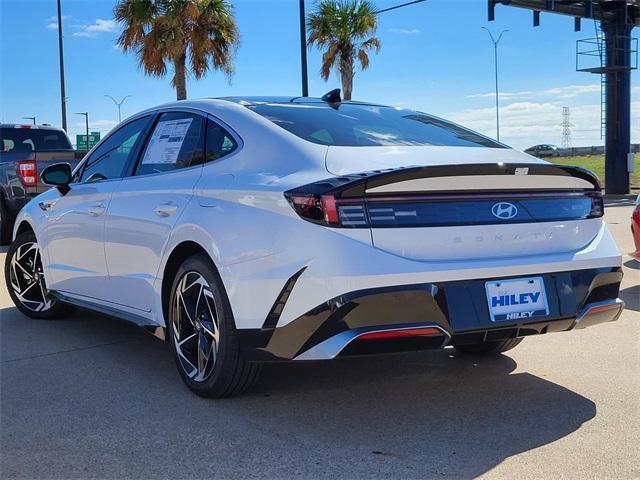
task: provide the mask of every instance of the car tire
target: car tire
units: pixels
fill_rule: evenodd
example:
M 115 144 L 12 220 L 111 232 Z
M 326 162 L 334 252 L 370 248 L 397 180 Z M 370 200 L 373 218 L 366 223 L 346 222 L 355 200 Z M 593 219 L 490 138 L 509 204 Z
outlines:
M 0 197 L 0 245 L 8 245 L 11 243 L 12 231 L 12 226 L 5 207 L 4 202 Z
M 208 256 L 204 254 L 196 254 L 186 259 L 179 268 L 174 278 L 169 299 L 167 319 L 167 338 L 179 372 L 183 380 L 190 390 L 200 396 L 210 398 L 220 398 L 238 395 L 250 389 L 256 382 L 262 366 L 258 363 L 248 362 L 243 356 L 229 300 L 217 270 Z
M 477 344 L 459 345 L 453 345 L 457 350 L 466 354 L 488 356 L 500 354 L 514 348 L 522 342 L 523 338 L 514 338 L 510 339 L 485 342 Z
M 10 297 L 19 311 L 31 318 L 38 319 L 54 319 L 66 317 L 74 308 L 53 299 L 49 294 L 44 277 L 38 242 L 33 232 L 25 232 L 17 237 L 8 250 L 5 261 L 5 280 Z

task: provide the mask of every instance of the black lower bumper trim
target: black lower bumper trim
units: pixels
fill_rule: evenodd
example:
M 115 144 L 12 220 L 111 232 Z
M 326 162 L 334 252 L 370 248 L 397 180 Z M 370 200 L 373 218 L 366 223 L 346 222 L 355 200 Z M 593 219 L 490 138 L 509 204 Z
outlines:
M 452 344 L 466 344 L 570 330 L 574 327 L 585 306 L 600 302 L 610 302 L 617 299 L 622 275 L 621 268 L 602 268 L 534 275 L 543 277 L 550 313 L 543 321 L 491 322 L 486 299 L 485 282 L 499 278 L 396 286 L 351 292 L 332 299 L 308 312 L 285 326 L 267 329 L 239 330 L 242 349 L 249 359 L 263 361 L 292 360 L 316 346 L 341 333 L 365 328 L 380 327 L 386 328 L 411 324 L 429 323 L 438 326 L 450 335 Z M 405 344 L 425 345 L 424 341 L 407 340 L 399 343 Z M 595 321 L 591 318 L 583 322 L 584 327 Z

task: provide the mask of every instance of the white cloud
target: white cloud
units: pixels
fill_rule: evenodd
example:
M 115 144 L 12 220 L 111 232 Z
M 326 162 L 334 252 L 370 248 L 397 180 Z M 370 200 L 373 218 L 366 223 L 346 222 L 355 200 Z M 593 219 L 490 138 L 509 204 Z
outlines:
M 52 16 L 46 19 L 46 28 L 52 30 L 56 30 L 58 29 L 57 16 Z M 69 15 L 62 15 L 62 21 L 64 21 L 69 19 L 72 17 Z
M 413 35 L 418 34 L 422 31 L 416 28 L 411 29 L 397 28 L 391 28 L 387 30 L 389 31 L 388 32 L 395 34 L 402 35 Z
M 504 99 L 522 99 L 548 97 L 553 97 L 563 99 L 574 98 L 581 95 L 601 92 L 600 91 L 600 84 L 594 84 L 592 85 L 572 85 L 553 88 L 535 91 L 503 92 L 500 92 L 500 97 Z M 492 98 L 496 95 L 493 91 L 486 93 L 481 93 L 470 95 L 466 98 Z
M 600 83 L 588 85 L 569 85 L 539 90 L 500 92 L 501 103 L 500 112 L 501 140 L 517 148 L 526 148 L 534 144 L 547 143 L 561 144 L 562 136 L 562 106 L 569 106 L 571 110 L 572 136 L 572 146 L 602 145 L 604 141 L 600 138 L 601 108 L 599 95 L 600 91 Z M 460 123 L 495 138 L 495 107 L 481 100 L 494 100 L 494 92 L 472 94 L 467 97 L 481 101 L 479 108 L 470 108 L 445 115 Z M 640 116 L 636 112 L 640 111 L 640 103 L 635 96 L 631 104 L 632 118 L 632 142 L 640 142 Z M 632 94 L 637 95 L 640 91 L 640 86 L 633 86 Z
M 117 28 L 117 22 L 113 20 L 101 19 L 96 19 L 94 23 L 90 24 L 82 24 L 73 26 L 78 30 L 72 34 L 74 35 L 72 36 L 79 37 L 91 38 L 96 36 L 100 33 L 111 32 L 115 31 Z
M 499 92 L 500 97 L 504 99 L 505 98 L 516 98 L 530 96 L 534 95 L 534 92 L 530 91 L 523 91 L 519 92 Z M 495 92 L 489 92 L 487 93 L 481 93 L 469 95 L 468 94 L 467 98 L 495 98 Z
M 535 144 L 546 143 L 560 144 L 562 136 L 562 103 L 546 102 L 537 103 L 538 102 L 516 102 L 501 106 L 500 112 L 501 134 L 502 141 L 517 148 L 523 149 Z M 571 106 L 572 140 L 572 146 L 581 146 L 602 145 L 604 141 L 600 137 L 600 103 Z M 452 120 L 491 137 L 495 137 L 495 108 L 489 108 L 468 109 L 448 115 Z M 632 114 L 632 141 L 637 143 L 640 139 L 640 116 Z M 632 113 L 640 110 L 640 100 L 631 104 Z

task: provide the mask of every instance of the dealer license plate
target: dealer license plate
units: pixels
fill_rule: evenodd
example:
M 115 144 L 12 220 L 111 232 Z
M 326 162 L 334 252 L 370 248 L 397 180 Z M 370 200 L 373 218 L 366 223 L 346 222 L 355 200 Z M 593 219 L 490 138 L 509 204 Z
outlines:
M 546 294 L 542 277 L 531 277 L 527 278 L 491 281 L 485 284 L 490 315 L 492 322 L 513 321 L 525 321 L 549 315 L 548 300 Z

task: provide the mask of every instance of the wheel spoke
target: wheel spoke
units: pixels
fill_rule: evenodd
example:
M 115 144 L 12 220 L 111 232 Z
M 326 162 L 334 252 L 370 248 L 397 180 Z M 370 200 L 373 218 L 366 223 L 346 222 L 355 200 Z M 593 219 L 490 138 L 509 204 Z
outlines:
M 204 334 L 200 333 L 198 336 L 198 350 L 197 354 L 198 360 L 198 373 L 199 377 L 203 377 L 205 373 L 206 368 L 210 351 L 210 345 L 206 338 Z
M 179 306 L 181 307 L 181 311 L 192 326 L 194 326 L 194 321 L 192 318 L 185 301 L 183 296 L 179 293 L 178 296 Z
M 177 345 L 180 347 L 186 343 L 187 342 L 195 338 L 196 337 L 196 333 L 192 333 L 194 334 L 189 335 L 185 338 L 179 341 Z
M 24 268 L 24 266 L 14 259 L 14 263 L 13 261 L 12 264 L 14 268 L 17 267 L 22 271 L 23 275 L 26 275 L 29 279 L 33 279 L 33 274 Z
M 217 344 L 219 341 L 219 330 L 215 310 L 215 306 L 213 294 L 209 290 L 205 290 L 204 293 L 205 299 L 205 303 L 207 308 L 208 316 L 208 320 L 202 322 L 203 326 L 208 333 L 212 336 Z
M 180 362 L 188 376 L 191 378 L 195 377 L 198 372 L 197 368 L 182 352 L 179 348 L 177 350 Z
M 26 293 L 34 287 L 35 286 L 40 284 L 37 282 L 33 282 L 25 289 L 20 292 L 16 292 L 17 295 L 22 299 Z
M 20 247 L 18 251 L 17 259 L 20 260 L 23 258 L 32 251 L 35 250 L 37 251 L 38 247 L 36 243 L 27 243 Z M 29 247 L 25 249 L 24 248 L 24 247 Z M 19 253 L 22 252 L 21 254 Z

